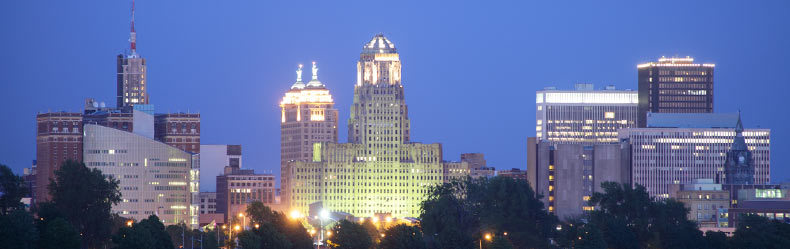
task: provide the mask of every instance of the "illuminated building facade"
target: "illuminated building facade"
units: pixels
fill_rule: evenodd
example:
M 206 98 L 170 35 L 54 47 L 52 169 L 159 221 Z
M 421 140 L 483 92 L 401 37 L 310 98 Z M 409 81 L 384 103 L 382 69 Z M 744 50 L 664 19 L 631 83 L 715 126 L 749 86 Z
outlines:
M 444 166 L 441 143 L 425 144 L 410 142 L 410 126 L 401 78 L 401 63 L 394 44 L 380 34 L 364 45 L 357 67 L 357 82 L 354 88 L 354 97 L 349 120 L 349 144 L 325 143 L 314 144 L 312 162 L 290 162 L 288 175 L 291 182 L 290 198 L 291 208 L 307 214 L 312 203 L 319 203 L 333 212 L 344 212 L 359 217 L 370 217 L 380 214 L 387 214 L 393 217 L 418 217 L 420 212 L 419 204 L 425 197 L 429 186 L 442 183 L 444 179 Z
M 119 180 L 119 187 L 122 197 L 122 201 L 112 207 L 112 211 L 124 217 L 142 220 L 155 213 L 166 225 L 174 225 L 184 223 L 196 227 L 198 223 L 199 207 L 192 204 L 193 194 L 197 197 L 198 191 L 199 167 L 197 155 L 183 151 L 174 147 L 138 134 L 98 125 L 86 124 L 84 128 L 84 144 L 83 159 L 86 167 L 100 169 L 104 175 Z
M 735 129 L 739 119 L 731 120 L 726 124 L 715 124 L 695 125 L 693 120 L 709 120 L 708 116 L 717 114 L 668 114 L 671 115 L 681 115 L 689 119 L 675 127 L 663 127 L 631 128 L 621 130 L 619 135 L 623 146 L 630 154 L 629 159 L 632 170 L 631 180 L 633 184 L 639 184 L 645 186 L 650 195 L 660 198 L 668 198 L 670 193 L 669 186 L 673 184 L 687 184 L 701 178 L 721 180 L 724 176 L 727 154 L 731 149 L 737 134 L 741 133 L 746 147 L 751 154 L 751 162 L 754 169 L 753 180 L 754 184 L 765 184 L 769 182 L 770 176 L 770 129 L 747 129 L 737 133 Z M 663 126 L 667 126 L 669 122 L 660 122 Z
M 577 84 L 575 90 L 563 90 L 547 89 L 536 92 L 536 138 L 553 143 L 578 144 L 617 143 L 618 129 L 636 127 L 638 95 L 636 91 L 624 90 L 615 90 L 614 86 L 609 86 L 604 90 L 593 90 L 592 84 Z
M 313 150 L 313 144 L 327 142 L 334 143 L 338 142 L 337 135 L 338 110 L 334 108 L 334 103 L 330 93 L 323 83 L 318 80 L 318 69 L 314 61 L 312 68 L 312 78 L 306 85 L 302 81 L 302 64 L 297 70 L 297 80 L 286 93 L 280 104 L 281 110 L 281 176 L 282 200 L 286 200 L 283 204 L 287 207 L 288 196 L 291 192 L 291 184 L 289 175 L 291 171 L 288 167 L 288 162 L 297 161 L 312 162 Z
M 117 57 L 117 98 L 117 108 L 121 108 L 141 104 L 149 104 L 149 97 L 147 93 L 146 74 L 146 60 L 139 55 L 136 51 L 136 33 L 134 23 L 134 3 L 132 6 L 132 13 L 130 37 L 130 53 L 126 55 L 120 53 Z
M 681 58 L 672 57 L 672 58 L 661 57 L 657 62 L 644 63 L 637 66 L 638 72 L 639 112 L 638 127 L 647 127 L 646 116 L 648 112 L 659 113 L 712 113 L 714 101 L 713 94 L 713 82 L 714 64 L 702 64 L 694 63 L 694 58 L 689 57 Z
M 594 206 L 588 206 L 587 202 L 594 192 L 602 192 L 601 183 L 608 181 L 622 183 L 629 183 L 629 167 L 624 162 L 624 153 L 619 144 L 596 144 L 592 145 L 576 144 L 557 144 L 546 142 L 538 142 L 534 150 L 530 150 L 528 157 L 530 161 L 534 160 L 535 170 L 528 170 L 526 177 L 534 187 L 536 193 L 543 196 L 542 200 L 548 211 L 563 219 L 575 217 L 585 212 L 594 210 Z

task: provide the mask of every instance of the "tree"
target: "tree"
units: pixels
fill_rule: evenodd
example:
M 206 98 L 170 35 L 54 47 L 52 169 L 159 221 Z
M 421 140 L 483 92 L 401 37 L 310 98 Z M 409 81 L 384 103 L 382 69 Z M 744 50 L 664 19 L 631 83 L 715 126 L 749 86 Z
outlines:
M 327 238 L 327 244 L 329 244 L 331 248 L 350 249 L 370 249 L 373 245 L 372 239 L 363 226 L 351 221 L 343 219 L 338 222 L 332 229 L 332 234 L 330 238 Z
M 381 249 L 423 249 L 427 248 L 423 238 L 423 234 L 419 227 L 402 224 L 398 224 L 390 228 L 384 232 L 385 236 L 381 239 L 380 246 Z
M 259 224 L 261 227 L 260 231 L 268 233 L 271 235 L 260 234 L 264 242 L 269 241 L 272 243 L 278 243 L 279 234 L 288 240 L 290 247 L 285 248 L 308 249 L 312 248 L 312 240 L 306 229 L 299 222 L 288 219 L 282 212 L 277 212 L 272 210 L 259 201 L 251 202 L 247 207 L 246 212 L 252 224 Z M 264 230 L 266 224 L 272 224 L 271 228 L 278 233 L 273 233 L 268 230 Z
M 282 233 L 278 231 L 274 224 L 270 223 L 265 223 L 262 225 L 260 225 L 260 228 L 254 230 L 260 237 L 261 244 L 261 248 L 295 248 L 289 239 Z
M 34 223 L 33 217 L 28 213 L 23 210 L 15 210 L 8 214 L 0 216 L 0 248 L 9 249 L 32 249 L 37 248 L 37 244 L 39 232 Z
M 99 169 L 89 169 L 82 163 L 70 160 L 65 162 L 55 173 L 55 179 L 50 181 L 49 189 L 54 207 L 60 211 L 72 225 L 76 229 L 82 234 L 82 247 L 96 248 L 107 242 L 111 235 L 113 223 L 111 208 L 121 200 L 117 180 L 105 178 Z
M 119 229 L 118 233 L 113 236 L 112 240 L 115 244 L 117 249 L 147 248 L 156 249 L 172 249 L 174 248 L 169 234 L 165 230 L 165 226 L 162 224 L 157 216 L 152 215 L 147 218 L 135 224 L 131 227 L 124 227 Z
M 703 248 L 707 246 L 701 232 L 698 229 L 696 223 L 687 219 L 688 209 L 681 203 L 673 199 L 657 201 L 650 197 L 645 188 L 638 184 L 634 189 L 628 184 L 622 184 L 611 182 L 601 183 L 604 193 L 594 193 L 590 199 L 589 204 L 599 208 L 590 214 L 590 223 L 599 228 L 605 240 L 607 246 L 611 248 Z
M 577 248 L 600 249 L 607 248 L 607 244 L 602 235 L 599 228 L 594 225 L 596 224 L 589 224 L 585 223 L 581 220 L 571 220 L 568 224 L 563 224 L 561 229 L 557 237 L 557 243 L 562 248 Z
M 543 204 L 527 182 L 504 177 L 469 179 L 462 181 L 456 181 L 436 186 L 431 188 L 426 199 L 422 204 L 421 224 L 430 248 L 476 248 L 479 240 L 485 233 L 500 234 L 509 233 L 510 242 L 517 248 L 544 248 L 549 247 L 549 240 L 553 235 L 553 230 L 558 220 L 546 211 Z
M 18 208 L 22 205 L 20 201 L 29 191 L 25 185 L 24 179 L 14 174 L 8 166 L 0 164 L 0 193 L 3 193 L 0 196 L 0 215 L 6 215 L 10 211 Z
M 502 236 L 496 236 L 486 248 L 495 249 L 513 249 L 514 247 L 512 243 L 506 238 Z
M 247 230 L 240 232 L 238 236 L 239 245 L 241 249 L 261 249 L 262 247 L 262 238 L 255 233 L 255 232 Z M 286 247 L 266 247 L 269 248 L 288 248 Z
M 80 247 L 80 237 L 77 231 L 63 218 L 55 218 L 55 219 L 47 222 L 41 234 L 40 248 L 45 249 L 76 249 Z
M 790 248 L 790 224 L 775 221 L 761 216 L 753 215 L 743 215 L 739 217 L 737 228 L 731 240 L 730 248 L 763 248 L 767 249 L 776 248 Z
M 709 248 L 727 248 L 728 246 L 728 239 L 727 235 L 723 232 L 719 231 L 707 231 L 705 234 L 705 239 L 707 244 Z
M 430 188 L 427 195 L 427 199 L 421 203 L 421 223 L 424 234 L 425 233 L 427 242 L 430 248 L 446 248 L 469 249 L 475 248 L 477 243 L 475 236 L 479 229 L 479 222 L 477 218 L 474 214 L 471 205 L 466 205 L 463 195 L 466 190 L 466 186 L 472 182 L 469 180 L 465 181 L 455 181 Z

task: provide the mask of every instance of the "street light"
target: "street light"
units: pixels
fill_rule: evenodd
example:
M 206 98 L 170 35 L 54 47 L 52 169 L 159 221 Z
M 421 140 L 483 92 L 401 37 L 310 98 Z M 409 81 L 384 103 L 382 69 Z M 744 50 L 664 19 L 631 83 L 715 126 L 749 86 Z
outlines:
M 257 229 L 260 227 L 259 224 L 255 224 L 254 227 Z
M 132 227 L 133 223 L 133 221 L 132 220 L 128 220 L 126 224 L 128 227 Z
M 233 228 L 237 231 L 238 231 L 242 228 L 238 225 L 237 225 Z
M 303 216 L 300 211 L 296 210 L 292 210 L 290 213 L 290 218 L 295 220 L 298 219 L 302 218 Z

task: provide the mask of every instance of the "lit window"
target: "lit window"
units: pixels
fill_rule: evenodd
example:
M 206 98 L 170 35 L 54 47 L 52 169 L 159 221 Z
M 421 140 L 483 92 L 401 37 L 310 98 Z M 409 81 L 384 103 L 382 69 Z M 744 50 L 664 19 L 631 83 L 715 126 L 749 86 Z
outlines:
M 605 112 L 605 118 L 608 119 L 614 119 L 615 117 L 615 113 L 613 112 Z

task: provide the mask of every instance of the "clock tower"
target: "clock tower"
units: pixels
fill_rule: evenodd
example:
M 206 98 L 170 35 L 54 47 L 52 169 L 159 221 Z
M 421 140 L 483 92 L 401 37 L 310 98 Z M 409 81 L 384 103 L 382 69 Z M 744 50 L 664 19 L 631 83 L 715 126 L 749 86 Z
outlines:
M 743 127 L 740 115 L 740 112 L 735 129 L 735 136 L 731 147 L 726 156 L 725 167 L 725 184 L 754 184 L 755 168 L 753 163 L 752 152 L 749 150 L 742 133 L 743 133 Z

